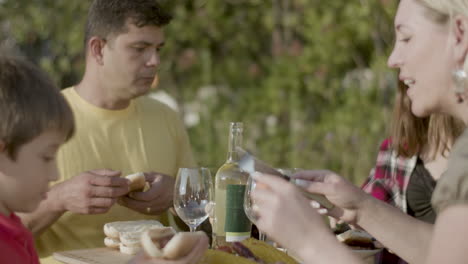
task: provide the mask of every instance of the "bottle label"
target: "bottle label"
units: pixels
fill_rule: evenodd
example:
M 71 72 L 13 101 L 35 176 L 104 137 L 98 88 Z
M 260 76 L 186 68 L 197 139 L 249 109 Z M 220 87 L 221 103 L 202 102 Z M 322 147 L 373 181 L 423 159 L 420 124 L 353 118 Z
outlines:
M 226 240 L 228 242 L 232 242 L 241 241 L 245 239 L 250 237 L 251 223 L 247 217 L 244 211 L 243 205 L 244 201 L 245 185 L 238 185 L 230 184 L 227 185 L 226 200 L 226 220 L 225 224 Z

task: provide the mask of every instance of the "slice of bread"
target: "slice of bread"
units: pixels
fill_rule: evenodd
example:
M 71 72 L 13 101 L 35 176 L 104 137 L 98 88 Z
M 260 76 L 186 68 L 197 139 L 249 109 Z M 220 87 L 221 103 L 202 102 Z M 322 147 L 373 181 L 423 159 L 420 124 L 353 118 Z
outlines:
M 120 244 L 120 252 L 124 254 L 133 255 L 137 254 L 142 248 L 140 247 L 142 246 L 129 247 L 122 244 Z
M 146 177 L 145 179 L 144 173 L 140 172 L 134 174 L 128 175 L 124 178 L 127 178 L 130 182 L 130 192 L 137 191 L 143 191 L 145 187 L 146 181 Z
M 120 238 L 120 234 L 126 232 L 139 232 L 141 233 L 149 229 L 153 228 L 164 227 L 159 221 L 153 220 L 137 220 L 135 221 L 123 221 L 111 222 L 104 225 L 104 232 L 107 237 L 114 238 Z
M 140 239 L 143 232 L 124 232 L 120 233 L 120 240 L 122 244 L 128 247 L 130 247 L 141 246 L 141 242 Z
M 104 243 L 106 247 L 113 248 L 119 248 L 120 244 L 120 240 L 117 238 L 111 238 L 107 237 L 104 239 Z

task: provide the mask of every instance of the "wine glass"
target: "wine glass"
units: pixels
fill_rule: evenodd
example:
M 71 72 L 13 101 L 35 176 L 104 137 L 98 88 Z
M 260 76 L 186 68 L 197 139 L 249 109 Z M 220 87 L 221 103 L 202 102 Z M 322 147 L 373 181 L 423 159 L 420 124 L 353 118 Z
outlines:
M 212 178 L 209 169 L 205 168 L 179 168 L 175 185 L 173 204 L 178 216 L 190 227 L 190 232 L 194 232 L 199 225 L 207 219 L 209 215 L 206 206 L 212 203 Z
M 255 224 L 258 218 L 257 214 L 253 211 L 254 202 L 251 198 L 251 194 L 254 189 L 255 189 L 256 183 L 250 175 L 249 177 L 246 186 L 244 197 L 244 203 L 243 208 L 244 206 L 244 211 L 248 219 L 254 224 Z M 261 241 L 265 241 L 266 239 L 266 235 L 257 228 L 259 233 L 259 240 Z

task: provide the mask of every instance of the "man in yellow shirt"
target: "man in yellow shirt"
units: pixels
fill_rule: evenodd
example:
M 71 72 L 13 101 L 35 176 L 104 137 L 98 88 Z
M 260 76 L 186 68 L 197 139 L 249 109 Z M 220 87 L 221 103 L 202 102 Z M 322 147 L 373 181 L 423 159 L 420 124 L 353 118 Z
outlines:
M 174 177 L 179 167 L 191 167 L 195 165 L 186 132 L 177 114 L 165 105 L 142 95 L 148 93 L 160 62 L 159 53 L 164 44 L 163 26 L 170 22 L 171 17 L 153 0 L 94 0 L 89 10 L 85 37 L 86 49 L 86 68 L 82 81 L 75 86 L 65 89 L 63 93 L 73 109 L 77 124 L 76 136 L 62 147 L 57 157 L 58 164 L 61 175 L 59 181 L 50 190 L 47 198 L 34 213 L 21 215 L 23 221 L 33 232 L 37 238 L 37 247 L 42 263 L 57 263 L 51 258 L 52 252 L 84 248 L 102 247 L 104 236 L 102 229 L 105 222 L 141 219 L 157 219 L 167 226 L 168 222 L 167 210 L 172 204 Z M 121 176 L 143 171 L 152 188 L 144 193 L 136 193 L 128 197 L 128 181 Z

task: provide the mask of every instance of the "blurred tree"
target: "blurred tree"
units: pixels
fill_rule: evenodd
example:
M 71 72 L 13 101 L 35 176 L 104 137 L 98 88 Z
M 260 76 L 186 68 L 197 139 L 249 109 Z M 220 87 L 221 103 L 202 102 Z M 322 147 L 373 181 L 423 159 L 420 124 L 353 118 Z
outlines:
M 196 116 L 188 128 L 199 164 L 216 168 L 224 162 L 227 145 L 228 121 L 241 121 L 245 123 L 245 146 L 263 159 L 278 167 L 325 168 L 335 170 L 360 185 L 373 165 L 379 142 L 385 137 L 390 119 L 390 112 L 396 81 L 395 75 L 385 66 L 386 58 L 392 43 L 392 19 L 396 5 L 395 1 L 380 0 L 338 1 L 298 0 L 200 0 L 174 1 L 164 0 L 164 4 L 172 10 L 175 18 L 166 31 L 167 44 L 164 49 L 160 86 L 175 97 L 184 116 Z M 0 0 L 0 42 L 4 45 L 15 46 L 22 53 L 48 71 L 63 88 L 79 81 L 83 66 L 83 32 L 86 9 L 91 1 L 17 0 Z

